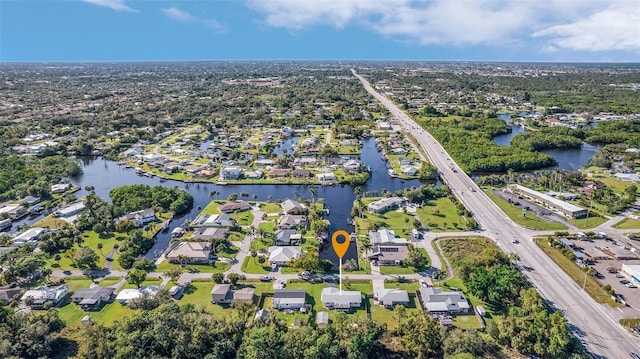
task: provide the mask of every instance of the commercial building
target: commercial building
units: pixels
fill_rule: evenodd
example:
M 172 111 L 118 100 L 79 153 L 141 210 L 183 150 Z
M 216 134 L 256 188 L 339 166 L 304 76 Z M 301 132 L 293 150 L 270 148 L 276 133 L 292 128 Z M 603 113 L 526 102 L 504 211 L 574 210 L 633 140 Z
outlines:
M 632 265 L 622 264 L 620 272 L 626 276 L 631 280 L 639 284 L 640 284 L 640 265 Z
M 581 218 L 587 216 L 587 209 L 586 209 L 551 196 L 534 190 L 517 184 L 508 185 L 509 190 L 514 193 L 536 201 L 549 208 L 569 218 Z

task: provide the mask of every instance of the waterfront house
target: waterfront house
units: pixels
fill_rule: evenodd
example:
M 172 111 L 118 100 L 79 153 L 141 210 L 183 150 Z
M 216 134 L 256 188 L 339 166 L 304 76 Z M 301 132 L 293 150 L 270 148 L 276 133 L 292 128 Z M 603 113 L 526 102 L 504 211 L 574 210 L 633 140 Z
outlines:
M 379 200 L 370 203 L 367 207 L 368 211 L 372 213 L 383 213 L 388 211 L 394 209 L 407 205 L 407 199 L 402 197 L 390 197 L 388 198 L 383 198 Z
M 295 200 L 288 199 L 283 202 L 282 201 L 281 207 L 283 210 L 285 214 L 297 214 L 299 215 L 308 213 L 307 212 L 307 207 L 303 204 Z
M 211 242 L 174 242 L 167 250 L 165 256 L 166 260 L 171 263 L 206 263 L 210 261 L 211 246 Z

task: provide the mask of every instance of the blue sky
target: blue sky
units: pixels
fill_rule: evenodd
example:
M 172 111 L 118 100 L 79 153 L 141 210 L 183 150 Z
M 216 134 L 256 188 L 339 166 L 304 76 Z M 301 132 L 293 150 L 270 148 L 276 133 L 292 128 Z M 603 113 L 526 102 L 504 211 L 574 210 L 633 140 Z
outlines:
M 0 61 L 125 61 L 148 60 L 325 59 L 513 61 L 640 61 L 640 0 L 314 0 L 176 0 L 172 1 L 98 0 L 0 0 Z

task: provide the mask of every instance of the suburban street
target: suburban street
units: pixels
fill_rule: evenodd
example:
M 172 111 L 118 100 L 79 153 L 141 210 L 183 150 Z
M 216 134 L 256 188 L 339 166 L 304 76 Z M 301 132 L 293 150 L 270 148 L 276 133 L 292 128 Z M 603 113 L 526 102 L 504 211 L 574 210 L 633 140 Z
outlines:
M 593 353 L 610 358 L 628 358 L 630 353 L 639 349 L 638 337 L 634 337 L 618 324 L 619 311 L 602 304 L 596 303 L 557 266 L 532 240 L 532 236 L 544 233 L 522 228 L 510 219 L 464 172 L 449 156 L 443 147 L 426 131 L 419 126 L 406 114 L 388 99 L 375 91 L 365 79 L 352 70 L 353 74 L 360 80 L 367 91 L 385 106 L 406 130 L 413 135 L 431 161 L 440 171 L 442 180 L 448 185 L 459 200 L 473 213 L 476 220 L 482 228 L 481 235 L 492 238 L 503 251 L 516 253 L 521 258 L 521 264 L 532 268 L 532 270 L 522 272 L 538 290 L 550 305 L 564 312 L 569 322 L 579 329 L 588 349 Z

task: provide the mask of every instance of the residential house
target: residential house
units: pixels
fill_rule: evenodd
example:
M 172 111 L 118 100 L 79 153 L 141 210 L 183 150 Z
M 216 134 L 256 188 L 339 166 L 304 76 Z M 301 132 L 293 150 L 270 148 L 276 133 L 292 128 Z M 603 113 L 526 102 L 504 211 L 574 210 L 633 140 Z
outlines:
M 263 177 L 264 173 L 265 172 L 260 169 L 253 171 L 246 171 L 244 174 L 245 178 L 250 179 L 259 179 Z
M 274 308 L 279 310 L 288 309 L 299 309 L 304 307 L 306 299 L 306 290 L 288 289 L 276 289 L 273 297 L 272 304 Z
M 237 302 L 243 302 L 252 303 L 254 302 L 255 294 L 255 288 L 250 287 L 246 287 L 241 289 L 232 291 L 232 297 L 233 295 L 232 301 Z
M 206 215 L 201 215 L 192 221 L 191 226 L 195 228 L 205 227 L 206 228 L 227 228 L 235 226 L 235 219 L 228 213 L 220 213 L 222 214 Z
M 303 204 L 295 200 L 288 199 L 283 202 L 282 201 L 281 207 L 285 213 L 286 214 L 306 214 L 307 212 L 307 207 Z
M 431 313 L 467 313 L 470 308 L 469 304 L 463 293 L 459 291 L 446 292 L 441 289 L 443 288 L 433 287 L 431 288 L 421 288 L 419 292 L 422 300 L 423 308 L 427 310 Z
M 193 234 L 190 238 L 192 240 L 196 240 L 209 241 L 215 239 L 223 239 L 228 237 L 230 232 L 227 228 L 208 228 L 202 227 L 204 228 L 197 228 Z
M 45 286 L 39 287 L 29 290 L 24 293 L 21 300 L 26 302 L 27 298 L 31 298 L 31 308 L 36 309 L 40 309 L 44 308 L 45 303 L 50 301 L 54 306 L 58 304 L 69 292 L 69 287 L 65 285 L 55 286 Z
M 108 287 L 95 287 L 93 288 L 86 288 L 80 289 L 73 294 L 71 298 L 72 302 L 78 304 L 82 309 L 87 310 L 95 310 L 99 308 L 103 302 L 110 302 L 113 298 L 113 294 L 116 288 Z
M 148 286 L 144 286 L 138 289 L 122 289 L 115 298 L 120 304 L 124 305 L 128 304 L 131 300 L 139 298 L 143 296 L 154 297 L 157 293 L 159 291 L 159 287 L 154 285 L 150 285 Z
M 269 264 L 283 266 L 288 264 L 292 260 L 299 257 L 302 252 L 301 246 L 271 246 L 268 250 L 270 254 L 268 260 Z
M 249 210 L 252 208 L 250 204 L 248 202 L 244 201 L 239 201 L 235 202 L 230 202 L 219 206 L 218 209 L 223 213 L 230 213 L 242 211 Z
M 343 168 L 347 171 L 350 172 L 354 172 L 359 170 L 362 165 L 362 164 L 360 161 L 352 159 L 349 160 L 343 164 Z
M 298 178 L 307 178 L 311 177 L 311 171 L 307 169 L 300 168 L 296 168 L 292 173 L 293 177 Z
M 407 204 L 407 199 L 402 197 L 391 197 L 387 198 L 383 198 L 379 200 L 370 203 L 367 207 L 368 211 L 374 213 L 383 213 L 388 211 L 394 209 L 398 208 Z
M 274 235 L 276 239 L 276 245 L 281 246 L 288 246 L 293 244 L 298 243 L 302 240 L 302 234 L 296 234 L 295 230 L 291 229 L 282 229 L 275 231 Z
M 383 288 L 378 291 L 375 296 L 380 304 L 387 308 L 393 308 L 397 305 L 409 306 L 409 298 L 407 290 L 397 289 L 391 289 Z
M 155 212 L 152 208 L 148 208 L 142 210 L 131 212 L 122 217 L 118 219 L 118 221 L 127 220 L 131 221 L 136 227 L 140 228 L 147 224 L 152 222 L 156 220 Z
M 399 265 L 407 258 L 409 251 L 407 239 L 396 237 L 394 231 L 384 228 L 384 229 L 369 232 L 369 239 L 371 247 L 365 254 L 369 260 L 376 260 L 381 265 Z
M 278 221 L 278 228 L 285 230 L 294 230 L 299 227 L 303 227 L 306 226 L 307 220 L 306 216 L 302 215 L 291 215 L 287 214 L 280 217 Z
M 254 166 L 265 166 L 263 167 L 270 166 L 274 166 L 275 163 L 274 160 L 268 159 L 259 159 L 254 161 Z
M 316 175 L 319 181 L 322 186 L 326 186 L 333 185 L 337 183 L 337 178 L 334 173 L 330 172 L 326 172 L 328 173 L 321 173 Z
M 174 242 L 167 250 L 165 256 L 166 260 L 171 263 L 206 263 L 210 261 L 211 246 L 211 242 Z
M 414 166 L 410 165 L 402 165 L 400 168 L 401 172 L 406 175 L 410 176 L 414 176 L 418 174 L 419 170 Z
M 82 201 L 78 201 L 56 211 L 56 215 L 59 217 L 64 218 L 68 218 L 73 216 L 81 212 L 85 209 L 85 203 Z
M 37 244 L 38 239 L 42 234 L 47 232 L 47 229 L 39 227 L 34 227 L 18 235 L 11 239 L 12 245 L 17 246 L 21 246 L 25 244 L 33 244 L 33 245 Z
M 241 168 L 237 166 L 233 166 L 229 165 L 224 167 L 220 170 L 220 176 L 222 180 L 235 180 L 239 179 L 242 174 L 242 170 Z
M 212 297 L 212 304 L 227 304 L 231 302 L 233 298 L 233 295 L 230 284 L 216 284 L 213 288 L 210 293 Z
M 335 287 L 324 287 L 321 293 L 321 300 L 325 308 L 343 311 L 349 311 L 353 308 L 359 308 L 362 303 L 362 295 L 360 291 L 342 291 Z
M 279 178 L 288 177 L 289 175 L 289 170 L 287 169 L 272 169 L 271 171 L 270 169 L 268 176 L 271 178 Z
M 51 193 L 55 194 L 62 193 L 63 193 L 70 189 L 71 185 L 66 183 L 61 183 L 63 184 L 55 184 L 51 186 Z

